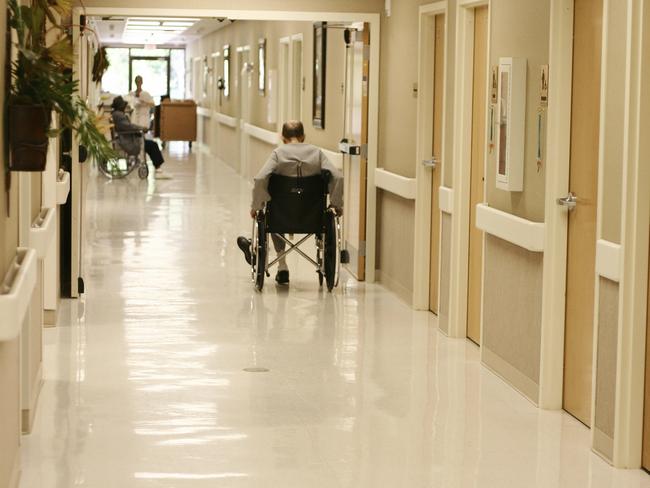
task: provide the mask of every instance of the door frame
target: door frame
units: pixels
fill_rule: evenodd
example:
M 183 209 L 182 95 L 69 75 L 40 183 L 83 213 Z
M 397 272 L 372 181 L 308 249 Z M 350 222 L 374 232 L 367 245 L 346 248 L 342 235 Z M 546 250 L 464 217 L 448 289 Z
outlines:
M 424 167 L 422 161 L 430 156 L 432 140 L 433 120 L 432 110 L 434 91 L 435 16 L 445 14 L 445 28 L 444 39 L 445 43 L 442 121 L 443 119 L 441 154 L 442 167 L 436 168 L 435 171 L 442 171 L 441 181 L 444 181 L 444 173 L 447 169 L 447 149 L 445 144 L 447 115 L 448 45 L 449 38 L 448 23 L 448 0 L 440 0 L 419 7 L 418 74 L 417 121 L 416 144 L 416 187 L 415 210 L 413 307 L 417 310 L 429 310 L 431 226 L 431 216 L 432 170 Z M 441 232 L 438 236 L 441 242 Z
M 278 54 L 279 99 L 278 119 L 276 124 L 278 133 L 280 132 L 285 121 L 291 118 L 295 109 L 292 95 L 292 89 L 297 89 L 300 95 L 300 112 L 298 120 L 302 120 L 303 106 L 303 97 L 302 82 L 304 75 L 304 41 L 302 33 L 299 33 L 280 38 L 278 42 L 279 49 Z M 301 42 L 300 59 L 301 63 L 300 74 L 300 81 L 298 86 L 294 87 L 295 54 L 294 52 L 296 42 Z M 286 56 L 282 51 L 286 47 Z
M 456 17 L 456 39 L 455 80 L 456 90 L 454 100 L 454 123 L 453 208 L 451 238 L 451 263 L 449 317 L 449 337 L 467 338 L 467 325 L 469 250 L 470 200 L 471 157 L 473 88 L 474 8 L 488 6 L 488 67 L 490 66 L 491 44 L 491 0 L 458 0 Z M 486 141 L 489 125 L 489 111 L 486 109 Z M 484 83 L 489 87 L 490 69 L 487 69 Z M 488 150 L 486 144 L 484 161 L 487 166 Z M 486 180 L 484 184 L 484 199 L 487 194 Z M 482 341 L 482 315 L 481 311 L 481 343 Z
M 621 258 L 619 300 L 616 388 L 615 393 L 615 420 L 612 462 L 616 467 L 637 468 L 641 466 L 644 405 L 645 345 L 648 303 L 647 290 L 650 217 L 650 168 L 647 163 L 650 158 L 650 146 L 645 135 L 650 129 L 650 2 L 646 0 L 629 0 L 627 7 L 627 33 L 626 88 L 623 169 L 622 173 Z
M 79 53 L 81 16 L 112 15 L 137 16 L 158 16 L 181 17 L 189 15 L 200 17 L 223 17 L 243 20 L 294 21 L 361 22 L 369 24 L 371 40 L 369 57 L 370 61 L 369 105 L 368 161 L 366 211 L 367 240 L 366 249 L 366 281 L 372 284 L 375 280 L 377 209 L 377 187 L 375 183 L 375 175 L 377 167 L 379 127 L 379 90 L 380 70 L 381 14 L 364 12 L 300 11 L 292 11 L 253 9 L 247 10 L 227 8 L 187 8 L 189 7 L 164 8 L 89 6 L 87 7 L 74 7 L 72 12 L 73 20 L 73 52 Z M 73 148 L 73 171 L 77 171 L 79 167 L 77 150 Z M 76 55 L 74 65 L 74 73 L 78 78 L 80 71 L 80 57 Z M 73 232 L 73 247 L 81 245 L 81 234 Z M 75 287 L 79 271 L 73 267 L 72 274 L 73 287 Z M 73 205 L 73 216 L 81 214 L 79 202 Z M 227 5 L 223 0 L 216 5 Z

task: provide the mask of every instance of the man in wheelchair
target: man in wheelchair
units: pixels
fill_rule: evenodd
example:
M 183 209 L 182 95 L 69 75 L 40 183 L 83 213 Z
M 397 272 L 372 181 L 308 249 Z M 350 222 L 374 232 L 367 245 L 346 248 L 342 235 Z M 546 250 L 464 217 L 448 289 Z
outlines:
M 117 134 L 119 146 L 129 155 L 136 155 L 140 154 L 142 141 L 144 140 L 144 150 L 151 160 L 155 168 L 155 179 L 168 179 L 171 177 L 162 171 L 161 167 L 164 162 L 163 156 L 156 142 L 149 139 L 143 138 L 144 133 L 148 131 L 148 128 L 137 125 L 131 122 L 128 116 L 125 112 L 128 103 L 122 96 L 116 96 L 112 103 L 112 112 L 111 117 Z
M 304 125 L 299 121 L 287 121 L 282 128 L 282 145 L 274 149 L 266 163 L 255 177 L 250 215 L 261 223 L 265 217 L 264 212 L 275 188 L 279 196 L 271 207 L 276 213 L 264 223 L 269 230 L 282 229 L 289 233 L 295 228 L 295 233 L 317 234 L 317 242 L 320 246 L 321 234 L 319 229 L 314 227 L 313 221 L 323 221 L 324 205 L 329 193 L 329 212 L 333 217 L 342 215 L 343 201 L 343 174 L 332 164 L 318 147 L 305 143 Z M 320 264 L 322 250 L 319 246 L 318 263 L 313 260 L 297 248 L 307 237 L 294 246 L 283 233 L 270 233 L 277 256 L 278 271 L 275 278 L 278 284 L 285 285 L 289 284 L 289 272 L 286 261 L 286 245 L 289 244 L 290 250 L 296 250 L 304 257 L 315 264 Z M 236 242 L 242 251 L 248 264 L 255 265 L 256 250 L 249 239 L 239 236 Z M 310 209 L 295 209 L 296 202 L 316 208 L 312 218 L 308 216 Z M 320 282 L 326 273 L 325 269 L 318 269 Z M 257 256 L 258 260 L 266 259 L 266 255 Z M 305 198 L 294 198 L 304 192 Z M 263 267 L 265 263 L 258 263 L 257 268 Z M 258 233 L 257 239 L 266 239 Z M 261 283 L 256 283 L 258 289 L 261 289 Z M 331 290 L 329 278 L 327 287 Z M 284 215 L 276 215 L 280 210 Z M 305 222 L 294 222 L 299 219 Z

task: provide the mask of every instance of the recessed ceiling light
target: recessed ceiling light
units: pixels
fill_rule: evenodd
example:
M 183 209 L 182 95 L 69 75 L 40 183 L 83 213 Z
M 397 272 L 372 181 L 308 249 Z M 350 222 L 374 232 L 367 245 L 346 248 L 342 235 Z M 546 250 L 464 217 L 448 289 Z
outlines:
M 155 20 L 164 22 L 167 21 L 177 21 L 192 22 L 196 22 L 200 20 L 199 18 L 193 18 L 173 17 L 135 17 L 128 20 L 145 20 L 143 21 L 151 20 Z
M 189 27 L 195 24 L 192 22 L 169 21 L 168 21 L 163 21 L 163 26 L 187 27 Z
M 161 22 L 157 21 L 153 21 L 133 20 L 129 20 L 128 25 L 131 26 L 137 25 L 138 26 L 159 26 Z

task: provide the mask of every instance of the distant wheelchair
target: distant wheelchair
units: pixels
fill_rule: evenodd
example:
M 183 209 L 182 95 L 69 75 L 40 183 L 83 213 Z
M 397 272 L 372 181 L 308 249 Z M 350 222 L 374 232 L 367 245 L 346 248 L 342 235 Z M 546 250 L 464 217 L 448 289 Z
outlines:
M 98 170 L 105 176 L 112 179 L 119 179 L 124 178 L 137 169 L 139 178 L 146 179 L 149 174 L 149 170 L 146 160 L 146 154 L 144 150 L 144 135 L 143 131 L 126 131 L 116 132 L 113 126 L 111 126 L 111 144 L 113 148 L 117 153 L 118 157 L 114 159 L 98 161 Z M 126 151 L 120 143 L 125 138 L 132 138 L 138 141 L 138 151 Z
M 291 177 L 272 174 L 269 181 L 269 193 L 271 198 L 263 210 L 258 211 L 254 219 L 251 246 L 252 262 L 252 280 L 256 289 L 262 292 L 265 277 L 271 276 L 268 270 L 282 258 L 295 251 L 315 267 L 320 287 L 325 282 L 329 293 L 338 285 L 341 263 L 347 263 L 349 259 L 346 251 L 342 249 L 342 232 L 340 218 L 332 208 L 328 208 L 328 186 L 330 175 L 328 171 L 321 174 L 307 177 Z M 277 234 L 288 245 L 287 249 L 269 263 L 269 234 Z M 311 257 L 299 247 L 315 235 L 316 245 L 316 259 Z M 305 234 L 295 244 L 285 237 L 286 234 Z

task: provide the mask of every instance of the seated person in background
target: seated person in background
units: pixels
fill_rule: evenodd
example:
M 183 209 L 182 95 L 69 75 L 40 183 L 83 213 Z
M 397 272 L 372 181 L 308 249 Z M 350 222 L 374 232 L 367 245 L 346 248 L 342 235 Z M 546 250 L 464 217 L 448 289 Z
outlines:
M 116 96 L 112 103 L 112 118 L 119 141 L 120 146 L 129 154 L 138 154 L 140 150 L 140 135 L 135 132 L 143 133 L 148 129 L 132 123 L 129 118 L 124 112 L 128 104 L 121 96 Z M 152 140 L 144 139 L 144 148 L 146 153 L 150 158 L 155 168 L 155 179 L 168 179 L 171 177 L 162 171 L 161 166 L 165 162 L 161 152 L 156 142 Z
M 327 158 L 319 148 L 304 142 L 305 136 L 303 124 L 299 121 L 287 121 L 282 128 L 282 145 L 273 150 L 268 160 L 254 179 L 254 185 L 250 215 L 254 218 L 258 210 L 263 210 L 265 203 L 271 199 L 268 190 L 269 179 L 272 174 L 278 174 L 284 176 L 298 176 L 298 168 L 300 164 L 302 176 L 306 177 L 319 174 L 323 171 L 329 171 L 331 175 L 329 184 L 330 204 L 340 216 L 343 205 L 343 175 Z M 286 261 L 283 257 L 278 263 L 278 271 L 275 279 L 278 284 L 289 284 L 289 273 Z M 241 235 L 237 240 L 237 244 L 244 254 L 246 261 L 251 265 L 251 241 Z M 272 239 L 276 253 L 281 254 L 285 249 L 285 243 L 278 235 L 272 234 Z

